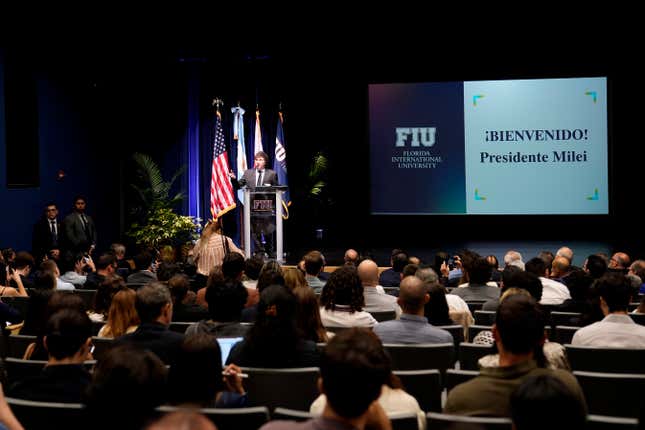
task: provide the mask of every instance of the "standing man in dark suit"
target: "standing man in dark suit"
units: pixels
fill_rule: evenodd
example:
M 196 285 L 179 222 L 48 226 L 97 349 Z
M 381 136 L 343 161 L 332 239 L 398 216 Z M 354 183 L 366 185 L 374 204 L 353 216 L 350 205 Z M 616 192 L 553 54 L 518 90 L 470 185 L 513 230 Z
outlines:
M 245 171 L 242 178 L 238 182 L 238 186 L 246 186 L 252 190 L 253 190 L 258 186 L 263 186 L 267 185 L 271 186 L 278 185 L 278 180 L 276 172 L 273 170 L 265 168 L 269 161 L 268 155 L 264 151 L 260 151 L 255 154 L 254 163 L 254 168 Z
M 58 210 L 55 203 L 51 202 L 46 205 L 42 217 L 34 224 L 32 239 L 32 255 L 34 255 L 36 262 L 40 263 L 45 256 L 52 252 L 54 258 L 57 258 L 59 254 L 59 242 L 61 231 L 61 226 L 57 218 Z
M 74 204 L 73 211 L 65 217 L 62 224 L 62 228 L 64 235 L 64 245 L 66 249 L 75 252 L 90 253 L 96 247 L 96 229 L 93 221 L 91 217 L 85 213 L 86 205 L 86 199 L 81 196 L 77 196 L 74 200 Z
M 260 151 L 255 154 L 254 161 L 254 168 L 245 171 L 242 178 L 237 181 L 232 171 L 230 174 L 233 185 L 237 187 L 245 186 L 251 190 L 261 186 L 273 186 L 278 185 L 278 178 L 275 171 L 266 168 L 269 162 L 268 156 L 264 151 Z M 252 234 L 255 247 L 255 253 L 259 253 L 265 256 L 274 257 L 273 255 L 273 235 L 275 227 L 268 217 L 265 218 L 257 215 L 252 218 Z

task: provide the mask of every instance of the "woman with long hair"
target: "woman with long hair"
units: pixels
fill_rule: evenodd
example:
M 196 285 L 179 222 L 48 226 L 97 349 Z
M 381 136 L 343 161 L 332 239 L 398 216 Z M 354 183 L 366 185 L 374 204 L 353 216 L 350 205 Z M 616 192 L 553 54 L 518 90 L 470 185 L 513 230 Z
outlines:
M 319 355 L 316 344 L 310 340 L 304 340 L 299 333 L 296 324 L 296 298 L 285 286 L 273 285 L 264 289 L 261 294 L 257 312 L 257 320 L 242 341 L 235 344 L 230 353 L 226 363 L 234 363 L 240 366 L 253 367 L 279 368 L 300 367 L 316 367 L 319 363 Z
M 298 328 L 302 333 L 305 339 L 318 343 L 328 342 L 328 335 L 321 321 L 319 305 L 318 299 L 312 289 L 308 286 L 293 288 L 293 293 L 297 299 L 296 318 L 296 323 Z M 298 269 L 292 269 L 290 270 L 298 271 Z
M 99 330 L 98 337 L 116 338 L 135 331 L 140 323 L 140 320 L 135 307 L 136 292 L 130 288 L 126 288 L 116 293 L 113 298 L 108 312 L 107 323 Z
M 301 270 L 292 267 L 285 270 L 283 274 L 285 284 L 290 290 L 294 291 L 298 288 L 307 288 L 309 287 L 304 274 Z
M 222 265 L 225 255 L 230 252 L 236 252 L 243 256 L 243 252 L 234 243 L 231 239 L 223 234 L 220 218 L 213 221 L 209 221 L 203 229 L 200 239 L 197 241 L 193 250 L 193 256 L 197 266 L 197 273 L 207 278 L 213 268 Z
M 444 288 L 435 284 L 428 285 L 428 293 L 431 299 L 426 303 L 424 313 L 430 324 L 438 326 L 445 325 L 450 325 L 454 324 L 449 315 L 449 309 Z

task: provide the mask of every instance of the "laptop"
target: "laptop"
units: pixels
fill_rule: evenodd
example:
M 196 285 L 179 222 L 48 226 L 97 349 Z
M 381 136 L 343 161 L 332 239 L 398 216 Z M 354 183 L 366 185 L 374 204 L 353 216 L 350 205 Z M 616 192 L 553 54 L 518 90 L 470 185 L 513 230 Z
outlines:
M 232 338 L 217 338 L 221 351 L 222 363 L 223 367 L 226 363 L 226 361 L 233 345 L 242 340 L 243 340 L 243 337 L 234 337 Z

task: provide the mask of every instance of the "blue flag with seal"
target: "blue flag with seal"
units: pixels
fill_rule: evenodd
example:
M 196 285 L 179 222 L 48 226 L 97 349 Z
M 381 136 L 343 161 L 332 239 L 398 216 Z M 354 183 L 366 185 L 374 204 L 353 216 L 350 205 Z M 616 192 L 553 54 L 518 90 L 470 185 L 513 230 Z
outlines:
M 276 131 L 275 152 L 273 169 L 277 174 L 279 184 L 288 187 L 287 162 L 286 151 L 286 143 L 284 138 L 283 121 L 283 117 L 282 112 L 278 112 L 279 117 Z M 288 208 L 291 204 L 290 196 L 288 188 L 282 195 L 282 203 L 284 210 L 283 219 L 288 219 L 289 215 Z

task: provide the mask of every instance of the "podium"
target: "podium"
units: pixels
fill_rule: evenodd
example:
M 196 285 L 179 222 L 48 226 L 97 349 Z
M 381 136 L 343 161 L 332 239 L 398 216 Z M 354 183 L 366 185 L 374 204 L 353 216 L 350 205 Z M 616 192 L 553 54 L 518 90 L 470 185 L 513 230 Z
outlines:
M 278 262 L 283 263 L 283 217 L 282 194 L 287 190 L 287 186 L 264 186 L 251 189 L 247 187 L 244 191 L 244 220 L 243 224 L 245 257 L 250 258 L 254 253 L 261 252 L 265 253 L 271 258 L 275 258 Z

